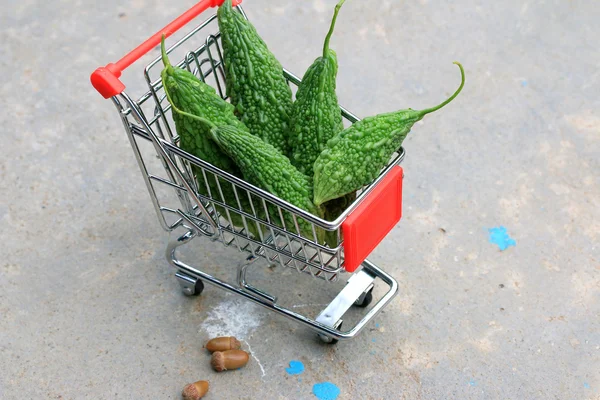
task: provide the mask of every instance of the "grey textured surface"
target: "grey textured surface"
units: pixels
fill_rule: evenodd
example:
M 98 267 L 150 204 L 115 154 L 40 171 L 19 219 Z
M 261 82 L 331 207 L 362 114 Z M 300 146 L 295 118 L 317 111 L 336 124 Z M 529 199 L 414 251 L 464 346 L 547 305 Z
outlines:
M 356 340 L 330 348 L 315 341 L 311 333 L 256 306 L 210 288 L 199 299 L 184 298 L 163 256 L 167 238 L 158 223 L 114 107 L 93 91 L 87 76 L 97 66 L 113 61 L 194 2 L 190 1 L 110 0 L 102 2 L 9 0 L 0 10 L 1 131 L 0 196 L 0 399 L 150 399 L 177 398 L 184 384 L 199 379 L 211 380 L 210 399 L 312 399 L 312 384 L 329 380 L 341 389 L 340 399 L 600 399 L 600 181 L 600 47 L 600 8 L 592 1 L 451 1 L 379 2 L 347 1 L 331 44 L 340 57 L 339 96 L 342 103 L 361 116 L 408 107 L 419 108 L 438 103 L 458 85 L 458 72 L 451 62 L 459 59 L 467 69 L 467 87 L 455 103 L 416 126 L 406 143 L 404 219 L 371 257 L 400 281 L 400 296 Z M 245 9 L 282 63 L 300 75 L 319 53 L 334 0 L 288 1 L 247 0 Z M 255 357 L 245 369 L 218 375 L 212 372 L 202 344 L 212 333 L 236 333 Z M 258 276 L 263 284 L 291 288 L 300 295 L 294 305 L 321 304 L 333 289 L 287 272 L 267 271 Z M 227 272 L 241 257 L 203 241 L 198 243 L 196 261 L 209 270 Z M 518 244 L 502 252 L 488 240 L 488 228 L 504 225 Z M 123 77 L 133 93 L 142 88 L 141 63 Z M 307 370 L 297 378 L 284 372 L 289 360 L 302 360 Z

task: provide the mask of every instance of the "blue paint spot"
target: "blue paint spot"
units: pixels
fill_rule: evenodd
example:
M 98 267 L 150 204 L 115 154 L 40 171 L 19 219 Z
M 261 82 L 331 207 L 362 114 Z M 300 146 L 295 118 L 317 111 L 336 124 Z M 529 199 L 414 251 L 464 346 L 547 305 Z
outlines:
M 321 383 L 313 385 L 313 394 L 320 400 L 336 400 L 340 393 L 340 389 L 335 385 L 329 382 L 325 382 Z
M 521 80 L 521 86 L 523 87 L 527 87 L 528 85 L 528 81 L 526 79 L 522 79 L 524 80 Z
M 489 239 L 490 243 L 498 245 L 499 249 L 502 251 L 506 250 L 509 246 L 516 246 L 516 242 L 514 239 L 510 238 L 505 227 L 502 226 L 489 229 L 490 236 Z
M 376 323 L 375 326 L 377 328 L 381 327 L 380 326 L 379 323 Z
M 304 370 L 305 369 L 303 363 L 299 361 L 294 360 L 289 362 L 290 367 L 286 368 L 286 372 L 290 375 L 297 375 L 301 374 Z
M 475 387 L 473 386 L 477 386 L 477 382 L 473 379 L 472 378 L 469 382 L 469 385 Z
M 376 339 L 374 338 L 373 337 L 372 342 L 376 342 Z
M 591 388 L 589 384 L 590 383 L 584 382 L 584 388 L 589 389 Z

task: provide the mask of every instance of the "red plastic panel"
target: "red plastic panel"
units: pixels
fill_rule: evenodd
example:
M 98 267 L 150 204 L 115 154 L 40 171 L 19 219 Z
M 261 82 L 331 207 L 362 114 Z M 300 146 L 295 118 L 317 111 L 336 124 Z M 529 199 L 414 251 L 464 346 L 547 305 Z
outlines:
M 400 166 L 395 166 L 386 176 L 348 217 L 342 225 L 344 239 L 345 269 L 349 272 L 354 272 L 391 230 L 401 220 L 402 208 L 402 193 L 403 171 Z

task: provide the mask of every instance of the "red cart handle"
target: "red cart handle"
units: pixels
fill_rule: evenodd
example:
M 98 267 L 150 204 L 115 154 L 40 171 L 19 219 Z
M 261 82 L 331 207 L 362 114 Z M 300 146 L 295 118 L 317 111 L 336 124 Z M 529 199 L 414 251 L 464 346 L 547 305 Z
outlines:
M 220 6 L 226 0 L 200 0 L 197 4 L 184 13 L 115 63 L 110 63 L 105 67 L 100 67 L 93 72 L 90 79 L 93 86 L 105 98 L 110 98 L 124 92 L 125 86 L 119 79 L 123 71 L 136 61 L 146 54 L 160 43 L 163 33 L 167 38 L 177 31 L 197 16 L 209 8 Z M 237 7 L 243 0 L 232 0 L 233 5 Z

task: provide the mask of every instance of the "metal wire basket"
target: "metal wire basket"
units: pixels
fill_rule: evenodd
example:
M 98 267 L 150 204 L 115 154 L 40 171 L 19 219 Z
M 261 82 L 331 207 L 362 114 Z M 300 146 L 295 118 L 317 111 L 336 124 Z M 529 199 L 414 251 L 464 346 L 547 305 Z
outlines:
M 163 33 L 170 35 L 202 12 L 222 1 L 203 0 L 118 62 L 98 69 L 92 75 L 92 84 L 106 98 L 111 98 L 120 115 L 162 227 L 167 231 L 184 228 L 187 232 L 170 243 L 167 249 L 167 260 L 178 269 L 176 274 L 186 295 L 199 294 L 207 282 L 237 294 L 302 323 L 317 331 L 324 342 L 331 342 L 354 337 L 397 293 L 397 282 L 365 258 L 400 219 L 402 171 L 398 166 L 405 156 L 401 148 L 374 182 L 360 190 L 356 200 L 334 221 L 325 221 L 180 149 L 179 142 L 160 76 L 162 66 L 159 56 L 144 68 L 144 77 L 148 90 L 135 100 L 128 96 L 119 78 L 122 71 L 157 45 Z M 336 282 L 344 272 L 353 272 L 346 286 L 315 320 L 280 306 L 274 296 L 245 282 L 247 265 L 260 258 L 328 282 Z M 166 50 L 173 61 L 175 53 L 181 53 L 181 60 L 177 65 L 188 70 L 213 87 L 221 97 L 227 100 L 224 67 L 216 15 L 212 15 Z M 205 236 L 226 246 L 249 254 L 239 266 L 234 283 L 225 282 L 179 260 L 175 250 L 198 236 Z M 371 301 L 374 282 L 378 278 L 388 285 L 389 289 L 355 326 L 343 333 L 340 329 L 343 314 L 354 304 L 367 307 Z M 151 171 L 146 153 L 140 148 L 150 142 L 162 165 L 162 172 Z M 298 85 L 301 79 L 284 69 L 284 74 L 291 86 Z M 357 122 L 359 118 L 342 107 L 342 113 L 347 123 Z M 225 201 L 224 188 L 233 190 L 236 202 Z M 333 240 L 327 245 L 319 239 L 324 231 Z M 240 5 L 236 9 L 246 17 Z

